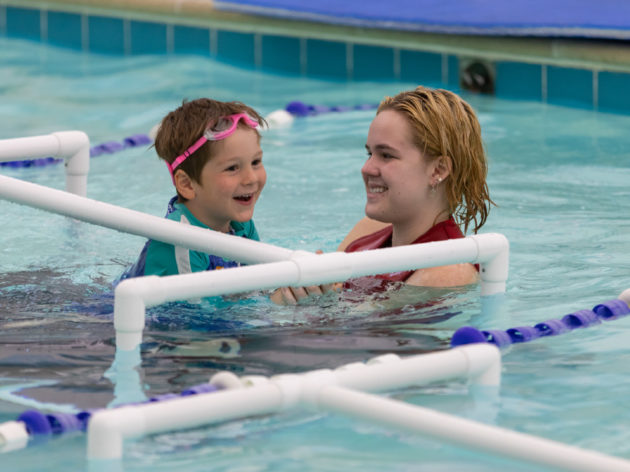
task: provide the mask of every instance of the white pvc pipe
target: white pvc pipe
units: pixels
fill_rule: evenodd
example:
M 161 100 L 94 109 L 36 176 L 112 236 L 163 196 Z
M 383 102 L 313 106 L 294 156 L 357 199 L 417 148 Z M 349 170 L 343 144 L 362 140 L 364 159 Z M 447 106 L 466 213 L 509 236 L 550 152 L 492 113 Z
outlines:
M 340 413 L 381 425 L 424 435 L 458 445 L 525 462 L 570 471 L 599 472 L 630 471 L 630 461 L 596 452 L 582 449 L 558 442 L 494 426 L 481 423 L 421 407 L 336 386 L 327 386 L 322 388 L 317 398 L 320 410 Z
M 493 345 L 481 343 L 466 345 L 467 349 L 456 348 L 409 357 L 402 359 L 392 354 L 375 358 L 365 364 L 352 364 L 335 369 L 336 385 L 369 392 L 389 391 L 406 387 L 410 385 L 410 380 L 415 385 L 420 385 L 435 381 L 456 378 L 467 378 L 476 384 L 490 386 L 499 386 L 501 375 L 501 360 L 500 351 Z
M 185 300 L 287 286 L 305 286 L 344 281 L 352 277 L 437 266 L 463 262 L 481 262 L 482 294 L 488 295 L 505 290 L 509 245 L 504 235 L 490 233 L 452 240 L 351 253 L 338 252 L 316 255 L 298 252 L 292 253 L 292 260 L 223 270 L 161 277 L 153 276 L 124 280 L 115 289 L 114 320 L 117 347 L 126 350 L 132 349 L 141 342 L 146 308 L 170 301 Z
M 48 157 L 65 158 L 66 184 L 66 191 L 83 196 L 87 195 L 87 177 L 89 169 L 90 145 L 88 136 L 83 131 L 62 131 L 48 135 L 0 140 L 0 162 L 43 158 Z
M 223 380 L 222 385 L 232 384 L 235 388 L 208 394 L 202 394 L 160 402 L 123 407 L 96 412 L 90 419 L 88 426 L 88 459 L 121 459 L 123 452 L 123 442 L 125 438 L 195 427 L 255 415 L 268 414 L 302 405 L 306 402 L 310 406 L 317 403 L 315 395 L 323 386 L 334 384 L 363 387 L 376 392 L 451 378 L 455 375 L 469 378 L 475 382 L 498 384 L 500 380 L 500 368 L 501 360 L 498 348 L 488 344 L 462 346 L 448 351 L 419 355 L 401 359 L 394 355 L 377 357 L 366 364 L 351 364 L 332 371 L 325 369 L 297 375 L 281 375 L 270 378 L 258 377 L 256 382 L 239 382 L 238 378 Z M 222 374 L 216 374 L 211 383 L 216 384 Z
M 129 233 L 204 252 L 218 255 L 245 263 L 260 263 L 288 259 L 295 251 L 244 238 L 236 237 L 198 227 L 183 224 L 152 215 L 106 203 L 43 186 L 0 175 L 0 197 L 18 203 L 38 208 L 123 232 Z
M 21 421 L 11 421 L 0 424 L 0 452 L 4 453 L 13 450 L 20 449 L 26 446 L 28 441 L 29 436 L 25 424 Z
M 314 407 L 323 411 L 337 412 L 386 426 L 426 435 L 458 445 L 534 464 L 574 471 L 629 471 L 630 465 L 628 461 L 549 440 L 469 420 L 392 400 L 350 390 L 349 386 L 375 391 L 382 391 L 447 379 L 456 373 L 487 381 L 497 376 L 500 369 L 500 353 L 494 345 L 482 344 L 458 347 L 449 351 L 415 356 L 403 360 L 394 355 L 379 356 L 366 364 L 353 363 L 334 370 L 319 370 L 297 375 L 280 375 L 268 379 L 258 376 L 221 382 L 234 385 L 232 389 L 155 403 L 132 406 L 98 412 L 92 417 L 88 426 L 88 459 L 122 459 L 124 438 L 200 426 L 255 415 L 267 414 L 301 406 Z M 392 371 L 397 371 L 394 376 L 388 374 Z
M 98 411 L 90 419 L 88 426 L 87 454 L 89 459 L 121 459 L 123 452 L 123 439 L 161 432 L 197 427 L 218 422 L 255 415 L 267 414 L 279 411 L 282 404 L 282 394 L 276 385 L 269 384 L 249 389 L 228 390 L 207 394 L 201 394 L 165 401 Z

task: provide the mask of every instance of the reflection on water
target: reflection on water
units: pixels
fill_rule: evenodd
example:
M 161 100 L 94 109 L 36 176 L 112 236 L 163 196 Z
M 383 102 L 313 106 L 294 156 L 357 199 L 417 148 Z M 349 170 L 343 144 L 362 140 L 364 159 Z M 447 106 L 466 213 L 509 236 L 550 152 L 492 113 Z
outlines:
M 383 353 L 414 354 L 448 348 L 448 335 L 468 318 L 466 314 L 479 309 L 477 288 L 449 292 L 411 287 L 397 288 L 395 298 L 384 292 L 359 300 L 347 293 L 335 294 L 304 302 L 294 307 L 279 307 L 271 303 L 265 293 L 254 294 L 243 300 L 215 298 L 203 300 L 201 304 L 171 303 L 149 309 L 141 349 L 142 365 L 132 372 L 111 369 L 115 351 L 112 318 L 113 299 L 108 286 L 96 284 L 75 284 L 63 273 L 51 270 L 4 274 L 0 276 L 0 293 L 5 314 L 0 322 L 0 378 L 19 379 L 15 384 L 44 379 L 48 384 L 19 389 L 19 396 L 47 403 L 71 403 L 82 409 L 102 407 L 114 403 L 142 400 L 141 396 L 180 391 L 187 387 L 205 382 L 217 371 L 226 370 L 242 375 L 267 375 L 335 367 L 349 362 L 362 361 Z M 111 383 L 124 382 L 117 391 Z M 123 380 L 116 372 L 132 375 Z

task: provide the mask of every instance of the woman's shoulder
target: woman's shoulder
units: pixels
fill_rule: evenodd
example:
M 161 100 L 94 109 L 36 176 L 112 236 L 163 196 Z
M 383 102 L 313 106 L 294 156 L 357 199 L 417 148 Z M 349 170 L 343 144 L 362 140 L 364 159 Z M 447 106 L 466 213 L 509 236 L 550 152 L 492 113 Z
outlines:
M 355 224 L 355 225 L 337 248 L 338 251 L 343 251 L 354 241 L 364 236 L 371 234 L 388 226 L 390 224 L 371 219 L 367 217 L 365 217 Z
M 467 263 L 455 264 L 428 268 L 416 270 L 405 282 L 411 285 L 430 287 L 451 287 L 467 285 L 476 283 L 479 279 L 478 273 L 474 265 Z

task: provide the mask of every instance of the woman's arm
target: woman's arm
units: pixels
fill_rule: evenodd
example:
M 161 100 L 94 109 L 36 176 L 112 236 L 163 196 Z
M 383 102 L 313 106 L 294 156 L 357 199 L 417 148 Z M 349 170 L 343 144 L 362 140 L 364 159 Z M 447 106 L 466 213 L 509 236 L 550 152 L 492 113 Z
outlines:
M 466 285 L 476 283 L 479 279 L 479 275 L 473 264 L 468 263 L 457 264 L 421 269 L 415 271 L 404 283 L 412 285 L 430 287 L 450 287 Z

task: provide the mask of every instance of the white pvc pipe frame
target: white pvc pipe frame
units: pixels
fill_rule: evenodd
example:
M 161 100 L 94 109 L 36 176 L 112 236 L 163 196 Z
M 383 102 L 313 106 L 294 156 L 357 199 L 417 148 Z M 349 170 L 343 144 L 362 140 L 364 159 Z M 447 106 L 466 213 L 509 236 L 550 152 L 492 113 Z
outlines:
M 478 385 L 497 387 L 500 382 L 501 360 L 499 349 L 489 344 L 473 344 L 444 351 L 402 358 L 392 354 L 377 357 L 366 363 L 354 363 L 331 370 L 321 370 L 298 374 L 285 374 L 272 377 L 250 376 L 239 379 L 233 373 L 221 372 L 212 377 L 210 383 L 224 388 L 218 392 L 178 398 L 160 402 L 135 405 L 96 412 L 89 420 L 87 454 L 95 470 L 112 470 L 112 460 L 122 459 L 124 439 L 151 434 L 197 427 L 257 415 L 275 413 L 297 407 L 303 407 L 326 412 L 337 412 L 384 426 L 421 434 L 450 443 L 530 463 L 574 471 L 630 471 L 630 462 L 622 459 L 454 416 L 398 401 L 361 392 L 381 392 L 455 378 L 466 378 Z
M 318 407 L 320 393 L 327 387 L 334 386 L 372 391 L 386 391 L 441 380 L 464 377 L 480 385 L 495 386 L 500 385 L 501 359 L 499 350 L 490 343 L 464 346 L 444 351 L 413 356 L 403 359 L 394 354 L 379 356 L 365 363 L 354 363 L 332 370 L 326 369 L 297 374 L 285 374 L 268 378 L 261 376 L 250 376 L 239 378 L 231 372 L 219 372 L 211 378 L 210 383 L 221 388 L 218 392 L 176 398 L 172 400 L 119 407 L 95 412 L 89 420 L 88 429 L 87 455 L 89 459 L 120 459 L 123 454 L 123 439 L 162 432 L 191 428 L 256 415 L 275 413 L 300 406 Z
M 140 277 L 123 281 L 115 288 L 114 319 L 117 349 L 132 350 L 142 341 L 142 332 L 145 322 L 146 308 L 170 301 L 185 300 L 287 286 L 306 286 L 343 281 L 352 277 L 438 266 L 464 262 L 480 263 L 481 291 L 482 296 L 504 292 L 508 273 L 509 243 L 502 234 L 489 233 L 453 240 L 351 253 L 336 252 L 316 255 L 299 251 L 291 252 L 289 260 L 221 270 L 160 277 L 154 276 Z
M 87 177 L 89 169 L 90 149 L 89 137 L 83 131 L 62 131 L 46 135 L 0 140 L 0 162 L 34 159 L 49 157 L 65 159 L 66 185 L 66 191 L 85 197 L 87 190 Z

